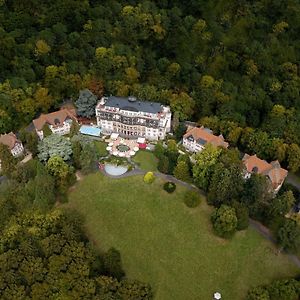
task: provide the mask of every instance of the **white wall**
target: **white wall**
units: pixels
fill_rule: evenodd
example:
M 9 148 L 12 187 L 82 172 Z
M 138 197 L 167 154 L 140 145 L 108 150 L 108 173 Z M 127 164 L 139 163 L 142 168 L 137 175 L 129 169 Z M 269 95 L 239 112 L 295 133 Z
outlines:
M 11 149 L 11 152 L 14 157 L 16 157 L 22 154 L 24 150 L 24 147 L 23 147 L 22 143 L 16 143 L 13 149 Z

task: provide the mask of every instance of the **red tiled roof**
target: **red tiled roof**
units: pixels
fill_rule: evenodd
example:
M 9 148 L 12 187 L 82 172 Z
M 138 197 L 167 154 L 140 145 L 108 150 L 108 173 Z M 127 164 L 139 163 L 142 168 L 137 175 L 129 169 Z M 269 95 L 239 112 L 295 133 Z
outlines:
M 15 146 L 16 143 L 21 143 L 17 138 L 15 134 L 12 132 L 11 132 L 7 134 L 0 135 L 0 143 L 5 145 L 9 147 L 10 150 L 12 150 Z
M 78 120 L 76 118 L 76 113 L 75 109 L 61 109 L 61 110 L 47 114 L 41 114 L 40 117 L 32 121 L 36 129 L 38 130 L 42 130 L 43 126 L 46 124 L 52 125 L 56 125 L 57 121 L 61 124 L 68 118 L 70 118 L 74 120 Z
M 270 163 L 269 163 L 264 160 L 259 159 L 255 154 L 251 156 L 247 154 L 245 154 L 243 158 L 243 162 L 246 168 L 249 173 L 258 172 L 256 173 L 261 174 L 267 176 L 270 180 L 274 189 L 275 189 L 282 184 L 286 177 L 288 173 L 288 171 L 282 168 L 281 167 L 279 162 L 278 161 L 274 161 Z
M 229 144 L 225 141 L 223 136 L 221 135 L 217 136 L 212 133 L 210 129 L 205 128 L 202 126 L 201 128 L 195 127 L 188 127 L 187 131 L 184 136 L 184 138 L 189 138 L 191 135 L 195 141 L 201 139 L 205 141 L 205 143 L 210 143 L 215 146 L 221 146 L 225 148 L 228 148 Z

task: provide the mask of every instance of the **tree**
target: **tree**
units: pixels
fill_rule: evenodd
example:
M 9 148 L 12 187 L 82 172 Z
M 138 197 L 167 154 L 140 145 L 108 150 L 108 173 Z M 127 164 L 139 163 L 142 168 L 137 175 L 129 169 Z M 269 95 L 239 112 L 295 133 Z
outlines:
M 95 114 L 95 109 L 97 102 L 98 98 L 90 91 L 87 89 L 80 91 L 80 94 L 78 99 L 75 104 L 76 104 L 77 108 L 77 113 L 78 115 L 83 117 L 90 118 L 94 116 Z
M 237 218 L 237 230 L 243 230 L 249 227 L 249 213 L 248 208 L 244 205 L 236 201 L 233 204 L 233 206 L 235 210 Z
M 97 151 L 94 143 L 92 142 L 90 142 L 83 145 L 82 148 L 80 155 L 80 163 L 81 169 L 84 174 L 86 174 L 96 169 L 97 155 Z
M 72 144 L 73 160 L 74 166 L 76 169 L 80 169 L 81 167 L 81 161 L 80 157 L 82 149 L 82 146 L 80 140 L 73 140 L 72 138 Z
M 212 204 L 216 206 L 220 206 L 222 204 L 226 204 L 231 205 L 233 200 L 238 200 L 242 191 L 244 182 L 241 174 L 241 170 L 239 166 L 233 165 L 227 166 L 221 162 L 215 165 L 212 172 L 210 184 L 208 190 L 208 195 L 207 199 L 209 204 Z
M 162 173 L 167 174 L 169 171 L 169 160 L 167 156 L 166 155 L 162 155 L 159 159 L 157 169 L 158 167 L 158 170 Z
M 170 100 L 170 105 L 173 112 L 176 112 L 178 116 L 180 121 L 182 121 L 186 120 L 192 116 L 194 112 L 195 103 L 193 99 L 186 93 L 184 92 L 179 93 L 181 94 L 173 94 Z
M 296 221 L 290 219 L 286 219 L 283 226 L 279 228 L 278 232 L 277 233 L 277 240 L 279 244 L 283 249 L 288 250 L 294 253 L 296 253 L 300 248 L 300 228 Z
M 55 202 L 56 195 L 54 178 L 50 175 L 47 172 L 44 166 L 39 162 L 38 164 L 37 162 L 37 173 L 35 178 L 34 179 L 34 186 L 35 190 L 33 202 L 34 206 L 45 211 L 51 207 Z
M 254 288 L 253 288 L 248 292 L 246 300 L 271 300 L 269 293 L 267 289 L 268 288 L 262 287 L 256 287 Z
M 121 299 L 143 299 L 148 300 L 153 299 L 153 294 L 150 286 L 146 284 L 137 281 L 127 280 L 129 279 L 125 279 L 121 281 L 121 285 L 118 290 L 118 297 L 119 295 Z
M 75 121 L 73 121 L 70 129 L 69 136 L 72 137 L 75 135 L 77 135 L 79 131 L 80 127 L 80 125 Z
M 110 248 L 104 255 L 103 259 L 103 263 L 105 272 L 105 274 L 116 278 L 119 280 L 123 278 L 125 274 L 122 268 L 122 266 L 120 254 L 116 249 L 112 248 Z
M 215 164 L 216 164 L 221 153 L 221 149 L 217 148 L 210 144 L 207 144 L 203 150 L 195 155 L 195 158 L 196 162 L 193 168 L 193 177 L 195 181 L 195 182 L 198 186 L 199 187 L 207 191 L 207 189 L 208 189 Z
M 155 178 L 154 174 L 152 173 L 154 172 L 147 172 L 144 176 L 144 182 L 150 184 L 154 182 Z
M 179 161 L 177 164 L 177 165 L 174 170 L 174 176 L 178 179 L 183 181 L 190 182 L 191 180 L 190 171 L 188 166 L 186 162 L 182 161 Z
M 103 96 L 104 90 L 103 82 L 99 79 L 94 76 L 90 75 L 92 74 L 87 74 L 84 78 L 84 84 L 83 82 L 84 87 L 88 89 L 89 90 L 100 99 Z
M 53 156 L 51 157 L 50 157 L 46 165 L 47 171 L 54 177 L 57 188 L 59 188 L 62 193 L 64 193 L 69 185 L 74 181 L 73 173 L 74 175 L 74 173 L 72 168 L 68 166 L 60 156 Z
M 270 299 L 279 300 L 283 299 L 290 300 L 295 300 L 299 299 L 300 293 L 300 282 L 294 279 L 284 279 L 282 280 L 277 280 L 271 283 L 268 287 L 268 291 L 270 295 Z
M 213 225 L 213 227 L 217 235 L 224 238 L 228 238 L 232 236 L 235 232 L 237 228 L 237 224 L 238 222 L 236 214 L 235 209 L 229 206 L 225 205 L 221 205 L 220 208 L 217 208 L 212 215 L 211 218 Z
M 270 215 L 269 219 L 273 219 L 279 216 L 285 216 L 291 209 L 295 203 L 296 201 L 294 197 L 293 192 L 289 190 L 280 195 L 277 195 L 273 200 L 270 206 L 270 212 L 269 210 Z
M 165 152 L 165 155 L 168 159 L 168 174 L 173 174 L 174 170 L 175 166 L 176 167 L 179 154 L 177 147 L 176 141 L 172 139 L 167 141 L 167 148 Z
M 49 93 L 49 92 L 48 88 L 38 86 L 34 94 L 34 98 L 36 107 L 41 109 L 44 112 L 48 112 L 49 109 L 55 102 L 53 98 Z
M 159 159 L 164 155 L 165 151 L 165 149 L 162 142 L 160 141 L 158 142 L 157 143 L 154 148 L 154 155 Z
M 60 156 L 54 156 L 50 157 L 46 165 L 46 167 L 50 175 L 51 174 L 57 181 L 64 180 L 68 175 L 69 171 L 69 167 Z
M 21 130 L 20 133 L 20 137 L 21 141 L 25 144 L 25 146 L 31 153 L 34 158 L 37 154 L 38 149 L 37 151 L 38 142 L 39 140 L 37 135 L 36 132 L 32 131 L 30 132 L 25 130 Z
M 249 210 L 249 214 L 252 218 L 263 221 L 267 219 L 267 215 L 268 215 L 273 196 L 272 192 L 270 192 L 271 189 L 269 180 L 265 176 L 258 174 L 252 174 L 250 178 L 245 181 L 243 190 L 241 194 L 241 203 L 245 205 Z
M 196 191 L 190 190 L 186 192 L 184 196 L 184 203 L 185 203 L 187 207 L 191 208 L 195 208 L 196 207 L 200 204 L 201 200 L 199 193 Z
M 48 124 L 45 123 L 43 126 L 42 130 L 43 134 L 43 138 L 48 137 L 48 136 L 52 135 L 52 133 L 51 129 L 50 129 Z
M 49 136 L 40 141 L 38 145 L 38 153 L 39 151 L 38 157 L 40 161 L 46 162 L 50 157 L 55 156 L 60 156 L 64 161 L 70 160 L 72 153 L 72 146 L 70 141 L 68 138 L 55 134 L 53 134 Z
M 176 140 L 176 141 L 180 141 L 181 140 L 183 136 L 186 131 L 186 127 L 184 123 L 185 122 L 181 122 L 175 127 L 174 132 Z
M 36 43 L 35 54 L 38 56 L 47 54 L 51 51 L 51 47 L 45 42 L 47 41 L 42 40 L 38 40 Z
M 0 144 L 0 161 L 1 165 L 0 172 L 9 177 L 14 171 L 16 167 L 16 161 L 12 155 L 9 149 L 9 147 L 1 143 Z
M 288 167 L 292 172 L 296 172 L 300 167 L 300 147 L 296 144 L 292 143 L 294 144 L 289 145 L 289 146 L 287 149 L 287 155 Z

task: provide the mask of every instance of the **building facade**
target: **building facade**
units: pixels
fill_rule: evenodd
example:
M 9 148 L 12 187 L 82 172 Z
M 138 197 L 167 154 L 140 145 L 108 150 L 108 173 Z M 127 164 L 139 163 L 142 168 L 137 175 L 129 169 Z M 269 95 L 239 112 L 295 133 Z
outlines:
M 213 132 L 209 129 L 202 126 L 203 127 L 188 127 L 186 132 L 183 137 L 183 142 L 182 140 L 183 145 L 189 152 L 193 152 L 194 153 L 202 151 L 207 143 L 209 143 L 217 147 L 217 146 L 221 146 L 225 148 L 228 148 L 229 144 L 225 141 L 222 135 L 217 136 L 213 134 Z
M 73 122 L 77 122 L 76 113 L 75 109 L 69 109 L 65 108 L 58 111 L 47 114 L 43 114 L 38 118 L 34 120 L 33 121 L 34 126 L 37 134 L 41 140 L 42 140 L 44 136 L 43 129 L 45 125 L 48 126 L 52 133 L 63 135 L 67 134 L 70 132 L 71 126 Z
M 119 133 L 122 137 L 134 138 L 143 137 L 149 140 L 155 140 L 164 139 L 166 135 L 171 129 L 171 112 L 169 106 L 164 106 L 159 103 L 155 103 L 137 100 L 135 97 L 116 97 L 112 96 L 110 97 L 102 97 L 96 107 L 97 126 L 101 128 L 104 134 Z
M 6 145 L 9 149 L 11 153 L 14 157 L 18 157 L 23 154 L 24 150 L 24 149 L 23 145 L 21 141 L 17 139 L 16 135 L 13 133 L 11 132 L 7 134 L 0 135 L 0 143 Z M 0 171 L 1 169 L 1 159 L 0 161 Z

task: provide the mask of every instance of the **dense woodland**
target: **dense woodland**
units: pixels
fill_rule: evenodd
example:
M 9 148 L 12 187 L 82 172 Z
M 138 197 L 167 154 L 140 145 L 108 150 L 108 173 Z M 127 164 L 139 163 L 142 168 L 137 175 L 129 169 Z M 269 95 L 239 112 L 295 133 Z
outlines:
M 79 90 L 86 86 L 96 94 L 134 95 L 140 98 L 170 104 L 176 120 L 194 120 L 210 126 L 217 133 L 221 132 L 232 145 L 250 153 L 256 153 L 262 158 L 270 160 L 277 159 L 292 171 L 297 171 L 300 165 L 300 110 L 299 99 L 300 79 L 299 75 L 300 47 L 299 39 L 300 23 L 300 4 L 298 0 L 222 1 L 146 1 L 77 1 L 73 0 L 51 1 L 30 0 L 25 2 L 17 0 L 2 0 L 0 6 L 0 132 L 16 130 L 26 125 L 39 113 L 54 109 L 66 98 L 77 99 Z
M 0 185 L 0 233 L 0 299 L 113 299 L 117 300 L 126 299 L 152 299 L 151 289 L 148 285 L 132 280 L 127 279 L 123 270 L 120 254 L 116 249 L 112 248 L 103 253 L 99 253 L 88 240 L 83 230 L 83 221 L 81 217 L 70 209 L 66 210 L 53 207 L 56 199 L 62 199 L 62 190 L 75 182 L 65 177 L 72 178 L 72 170 L 57 156 L 47 162 L 46 166 L 36 160 L 32 160 L 26 164 L 11 170 L 9 179 Z M 56 173 L 52 171 L 55 164 Z

